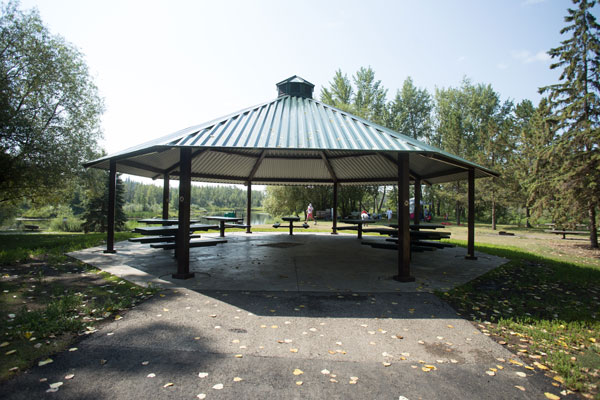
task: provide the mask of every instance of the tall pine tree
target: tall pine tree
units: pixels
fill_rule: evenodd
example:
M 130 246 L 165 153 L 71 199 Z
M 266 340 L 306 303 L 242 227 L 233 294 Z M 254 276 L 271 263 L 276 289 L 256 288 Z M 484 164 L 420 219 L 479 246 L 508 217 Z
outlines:
M 555 191 L 559 191 L 562 202 L 578 214 L 588 214 L 591 248 L 598 248 L 596 214 L 600 199 L 600 40 L 599 35 L 600 27 L 591 11 L 597 1 L 573 0 L 577 8 L 569 9 L 564 21 L 568 24 L 559 33 L 570 34 L 569 38 L 561 42 L 561 45 L 549 51 L 549 55 L 557 61 L 550 65 L 550 69 L 562 69 L 558 83 L 541 88 L 540 93 L 547 93 L 559 131 L 550 155 L 554 161 L 555 173 L 552 180 Z

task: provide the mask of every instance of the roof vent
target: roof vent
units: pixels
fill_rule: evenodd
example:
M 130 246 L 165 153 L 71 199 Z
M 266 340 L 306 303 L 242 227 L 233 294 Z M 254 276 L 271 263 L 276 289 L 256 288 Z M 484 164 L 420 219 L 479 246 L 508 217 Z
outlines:
M 278 97 L 287 95 L 308 98 L 312 99 L 314 85 L 300 77 L 295 75 L 291 77 L 280 82 L 276 84 L 278 91 Z

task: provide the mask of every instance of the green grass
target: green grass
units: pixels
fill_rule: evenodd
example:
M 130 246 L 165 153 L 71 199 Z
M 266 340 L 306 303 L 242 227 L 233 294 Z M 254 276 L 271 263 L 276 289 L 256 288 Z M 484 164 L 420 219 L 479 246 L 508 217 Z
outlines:
M 557 374 L 567 388 L 598 397 L 600 353 L 600 268 L 588 265 L 555 260 L 514 247 L 483 244 L 475 247 L 479 251 L 510 259 L 508 263 L 458 288 L 438 295 L 448 302 L 464 317 L 476 322 L 500 342 L 522 356 L 529 363 L 538 362 Z M 449 242 L 464 246 L 466 242 L 453 240 Z
M 103 244 L 105 234 L 11 234 L 1 236 L 0 249 L 2 279 L 0 279 L 0 381 L 7 379 L 14 374 L 31 366 L 39 359 L 48 357 L 73 345 L 78 339 L 95 330 L 97 325 L 107 320 L 120 318 L 121 313 L 156 293 L 155 288 L 144 288 L 66 257 L 64 253 Z M 122 240 L 134 235 L 128 233 L 116 233 L 116 240 Z
M 85 234 L 81 233 L 67 234 L 36 234 L 4 234 L 0 235 L 1 242 L 0 247 L 0 264 L 7 264 L 25 261 L 33 257 L 42 255 L 59 256 L 69 252 L 97 246 L 105 242 L 106 234 L 102 233 L 91 233 Z M 125 240 L 136 235 L 129 232 L 117 232 L 115 235 L 115 241 Z

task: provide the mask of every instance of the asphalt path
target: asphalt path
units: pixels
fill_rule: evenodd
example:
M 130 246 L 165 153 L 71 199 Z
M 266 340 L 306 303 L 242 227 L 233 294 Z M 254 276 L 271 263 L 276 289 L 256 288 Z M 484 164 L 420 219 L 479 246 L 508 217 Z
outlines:
M 126 313 L 121 319 L 111 321 L 75 345 L 76 349 L 53 356 L 53 363 L 35 367 L 0 386 L 0 399 L 264 399 L 484 399 L 544 399 L 544 392 L 559 393 L 541 373 L 524 368 L 527 364 L 484 335 L 469 322 L 457 317 L 455 311 L 430 293 L 358 293 L 211 291 L 199 292 L 187 289 L 168 289 Z M 49 385 L 63 383 L 55 390 Z

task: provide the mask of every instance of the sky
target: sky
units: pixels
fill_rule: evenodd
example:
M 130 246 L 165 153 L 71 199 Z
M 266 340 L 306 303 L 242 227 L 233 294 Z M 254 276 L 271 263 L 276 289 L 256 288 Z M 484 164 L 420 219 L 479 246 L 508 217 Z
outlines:
M 502 99 L 539 101 L 538 87 L 558 82 L 559 72 L 549 69 L 550 59 L 546 53 L 565 39 L 560 33 L 571 0 L 534 0 L 322 1 L 219 1 L 21 0 L 21 9 L 37 8 L 43 21 L 53 34 L 60 35 L 82 52 L 106 107 L 102 120 L 104 139 L 100 144 L 109 154 L 277 97 L 275 83 L 297 74 L 315 85 L 315 98 L 339 68 L 350 77 L 362 66 L 371 66 L 392 98 L 409 75 L 416 86 L 435 92 L 435 88 L 458 87 L 465 76 L 475 83 L 490 84 Z

